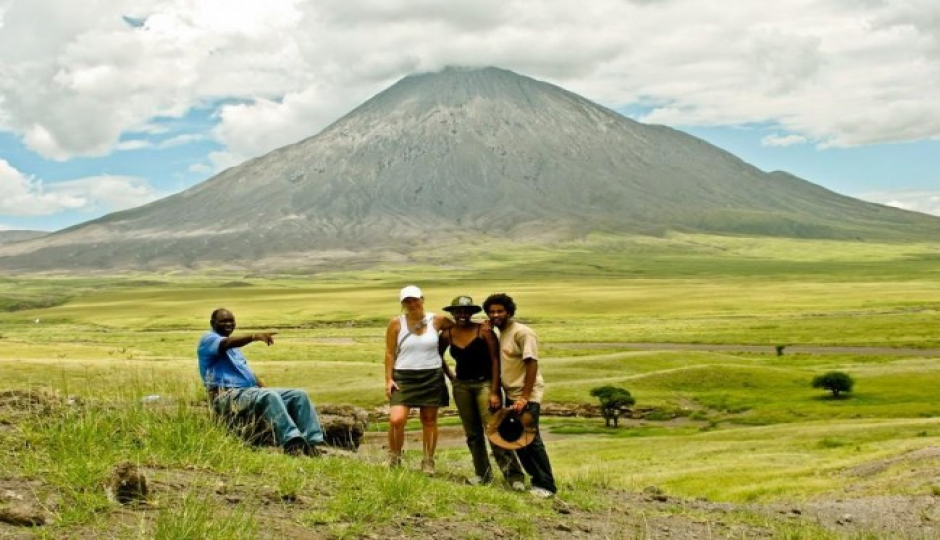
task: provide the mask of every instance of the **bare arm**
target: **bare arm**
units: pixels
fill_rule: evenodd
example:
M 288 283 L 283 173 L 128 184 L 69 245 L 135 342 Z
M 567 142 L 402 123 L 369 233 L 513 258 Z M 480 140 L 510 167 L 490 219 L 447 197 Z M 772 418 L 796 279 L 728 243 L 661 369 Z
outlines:
M 517 399 L 513 405 L 513 409 L 520 413 L 528 403 L 538 374 L 538 360 L 531 355 L 536 354 L 537 348 L 534 335 L 529 333 L 520 333 L 516 335 L 517 340 L 521 340 L 520 347 L 524 355 L 530 355 L 523 357 L 523 362 L 525 366 L 525 374 L 522 391 L 519 399 Z
M 500 380 L 501 376 L 500 367 L 500 356 L 498 340 L 492 330 L 484 328 L 482 334 L 487 345 L 487 349 L 490 357 L 491 369 L 491 391 L 489 401 L 489 405 L 491 409 L 497 409 L 502 407 L 500 396 Z
M 389 321 L 386 333 L 385 368 L 385 391 L 386 399 L 390 399 L 392 392 L 398 390 L 398 386 L 393 379 L 393 373 L 396 357 L 397 341 L 397 337 L 401 327 L 399 318 L 395 317 Z
M 526 369 L 523 387 L 520 398 L 513 403 L 513 408 L 517 413 L 521 413 L 529 401 L 535 382 L 538 370 L 538 361 L 534 358 L 526 358 L 523 360 Z
M 273 336 L 277 334 L 277 332 L 264 332 L 237 336 L 230 336 L 223 338 L 219 345 L 219 353 L 222 353 L 229 349 L 242 347 L 256 341 L 263 341 L 269 346 L 273 344 L 274 342 Z
M 438 349 L 442 360 L 442 368 L 446 377 L 452 382 L 455 380 L 455 375 L 446 361 L 445 353 L 450 344 L 449 338 L 442 331 L 439 337 Z
M 441 331 L 446 330 L 452 328 L 455 324 L 452 320 L 443 315 L 438 313 L 434 315 L 434 327 Z

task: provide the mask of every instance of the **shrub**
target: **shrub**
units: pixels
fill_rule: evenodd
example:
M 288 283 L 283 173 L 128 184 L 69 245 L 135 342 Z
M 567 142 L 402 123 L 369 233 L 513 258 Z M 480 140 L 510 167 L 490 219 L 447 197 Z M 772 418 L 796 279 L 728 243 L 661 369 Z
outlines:
M 635 400 L 630 393 L 630 392 L 623 388 L 610 386 L 603 386 L 591 389 L 591 395 L 599 399 L 601 403 L 602 413 L 605 419 L 605 426 L 610 427 L 612 420 L 614 427 L 618 426 L 619 417 L 623 409 L 635 404 Z
M 823 388 L 831 392 L 834 397 L 839 397 L 840 393 L 847 393 L 851 392 L 854 385 L 854 380 L 846 373 L 837 371 L 833 371 L 815 377 L 812 382 L 812 388 Z

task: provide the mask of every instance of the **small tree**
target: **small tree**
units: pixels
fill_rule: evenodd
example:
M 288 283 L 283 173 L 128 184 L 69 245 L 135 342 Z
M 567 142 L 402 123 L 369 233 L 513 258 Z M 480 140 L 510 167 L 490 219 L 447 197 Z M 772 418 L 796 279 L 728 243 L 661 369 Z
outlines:
M 602 410 L 602 414 L 605 419 L 605 425 L 610 428 L 613 420 L 613 427 L 618 427 L 619 417 L 623 408 L 633 405 L 635 401 L 630 392 L 623 388 L 610 386 L 603 386 L 591 389 L 591 395 L 599 399 Z
M 839 397 L 840 393 L 844 392 L 847 393 L 851 392 L 854 385 L 854 381 L 847 373 L 836 371 L 832 371 L 815 377 L 812 382 L 812 388 L 823 388 L 831 392 L 835 398 Z

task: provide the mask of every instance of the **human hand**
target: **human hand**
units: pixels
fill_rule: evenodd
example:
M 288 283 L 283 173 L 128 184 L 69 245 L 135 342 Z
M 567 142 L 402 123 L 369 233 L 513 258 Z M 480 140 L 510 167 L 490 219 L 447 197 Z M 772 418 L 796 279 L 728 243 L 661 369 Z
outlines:
M 518 414 L 522 413 L 528 403 L 528 399 L 520 398 L 515 400 L 512 406 L 513 411 Z
M 492 411 L 501 408 L 501 400 L 499 396 L 492 393 L 489 397 L 489 407 Z
M 268 346 L 273 345 L 274 341 L 273 336 L 277 334 L 277 332 L 265 332 L 261 333 L 257 333 L 252 335 L 252 341 L 262 341 L 268 345 Z
M 389 380 L 386 384 L 386 388 L 385 395 L 387 400 L 390 400 L 391 394 L 395 391 L 399 390 L 398 386 L 393 380 Z

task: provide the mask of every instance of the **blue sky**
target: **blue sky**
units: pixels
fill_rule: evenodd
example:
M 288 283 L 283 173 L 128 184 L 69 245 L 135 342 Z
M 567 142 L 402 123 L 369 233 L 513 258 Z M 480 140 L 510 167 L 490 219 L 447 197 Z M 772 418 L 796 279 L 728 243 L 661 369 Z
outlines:
M 890 194 L 894 194 L 899 201 L 904 201 L 909 194 L 931 192 L 935 195 L 940 194 L 940 140 L 929 140 L 835 148 L 820 148 L 812 145 L 770 146 L 762 142 L 766 137 L 781 133 L 780 130 L 764 127 L 689 127 L 675 126 L 691 134 L 706 140 L 740 157 L 746 161 L 766 171 L 783 170 L 839 193 L 880 203 L 891 202 Z M 924 205 L 919 210 L 940 215 L 940 200 L 935 200 L 933 205 Z M 895 202 L 895 206 L 905 206 L 900 202 Z M 916 201 L 907 201 L 911 206 Z
M 152 201 L 195 185 L 228 167 L 309 136 L 407 74 L 451 65 L 498 66 L 561 86 L 640 121 L 676 127 L 704 139 L 765 170 L 784 170 L 837 192 L 867 200 L 940 215 L 940 101 L 934 97 L 940 84 L 940 2 L 929 0 L 782 0 L 773 3 L 727 0 L 719 10 L 694 0 L 594 0 L 589 4 L 544 0 L 536 11 L 524 0 L 479 0 L 473 3 L 448 3 L 429 0 L 117 0 L 84 4 L 81 11 L 65 0 L 0 0 L 0 229 L 54 230 Z

